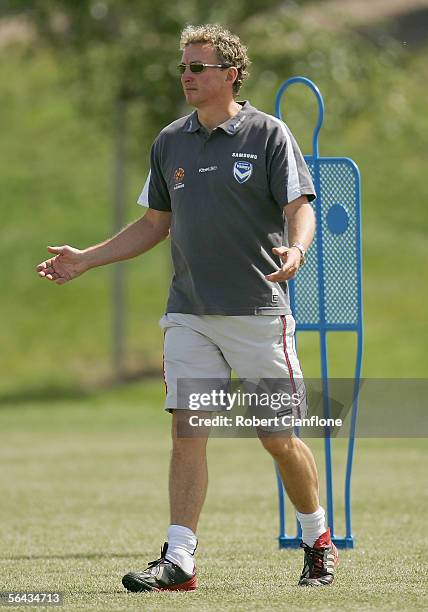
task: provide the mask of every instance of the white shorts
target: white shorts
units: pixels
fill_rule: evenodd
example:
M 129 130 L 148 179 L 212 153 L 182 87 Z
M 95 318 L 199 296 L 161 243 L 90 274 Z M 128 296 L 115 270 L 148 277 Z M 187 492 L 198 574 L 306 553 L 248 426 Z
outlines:
M 178 399 L 183 397 L 178 388 L 181 382 L 199 378 L 205 381 L 219 381 L 219 388 L 224 387 L 225 383 L 230 380 L 232 370 L 240 380 L 254 381 L 265 380 L 274 381 L 274 387 L 290 394 L 297 394 L 300 398 L 299 404 L 295 407 L 293 402 L 293 415 L 302 418 L 307 414 L 306 395 L 301 368 L 297 357 L 294 338 L 295 322 L 292 315 L 271 316 L 267 315 L 234 316 L 212 315 L 197 315 L 177 313 L 167 313 L 159 322 L 165 333 L 164 342 L 164 375 L 167 393 L 165 410 L 189 409 L 189 404 Z M 201 410 L 210 411 L 223 409 L 212 405 L 205 405 Z

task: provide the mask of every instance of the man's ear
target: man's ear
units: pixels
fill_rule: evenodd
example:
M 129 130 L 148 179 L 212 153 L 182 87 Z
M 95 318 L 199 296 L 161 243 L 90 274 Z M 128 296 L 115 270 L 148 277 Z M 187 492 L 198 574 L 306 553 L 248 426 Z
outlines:
M 236 67 L 232 67 L 227 70 L 226 82 L 229 82 L 233 84 L 236 80 L 238 75 L 238 71 Z

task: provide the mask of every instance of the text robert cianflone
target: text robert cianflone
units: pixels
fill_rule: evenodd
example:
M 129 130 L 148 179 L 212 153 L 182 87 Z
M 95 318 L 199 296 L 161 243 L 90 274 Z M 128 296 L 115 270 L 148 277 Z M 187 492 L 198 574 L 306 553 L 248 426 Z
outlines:
M 233 417 L 222 415 L 217 415 L 213 417 L 203 417 L 196 415 L 192 415 L 188 420 L 190 427 L 285 427 L 289 428 L 294 427 L 341 427 L 343 423 L 342 419 L 324 418 L 314 414 L 310 417 L 300 418 L 289 415 L 285 415 L 281 417 L 260 418 L 255 416 L 247 417 L 240 415 L 236 415 Z

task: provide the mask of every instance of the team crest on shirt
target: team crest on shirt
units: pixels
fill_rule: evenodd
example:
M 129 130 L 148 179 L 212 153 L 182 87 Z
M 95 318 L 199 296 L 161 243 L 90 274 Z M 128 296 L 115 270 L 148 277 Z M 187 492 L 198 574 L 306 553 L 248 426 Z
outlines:
M 251 176 L 253 171 L 253 167 L 252 163 L 244 161 L 236 161 L 233 166 L 233 175 L 237 182 L 241 184 L 246 182 Z
M 184 169 L 180 167 L 181 168 L 177 168 L 174 173 L 174 179 L 176 183 L 181 182 L 183 179 L 185 174 Z
M 184 187 L 183 178 L 184 180 L 185 173 L 184 169 L 180 167 L 174 171 L 174 180 L 175 184 L 173 189 L 176 190 Z

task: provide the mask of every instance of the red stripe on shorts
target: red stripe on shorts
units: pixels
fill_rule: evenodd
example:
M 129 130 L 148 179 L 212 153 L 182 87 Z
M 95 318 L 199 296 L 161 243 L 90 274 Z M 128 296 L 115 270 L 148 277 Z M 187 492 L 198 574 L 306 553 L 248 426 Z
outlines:
M 168 392 L 166 379 L 165 368 L 165 356 L 164 345 L 163 346 L 162 367 L 163 378 L 165 387 L 165 394 L 167 395 Z M 164 342 L 165 344 L 165 331 L 164 333 Z
M 292 385 L 293 393 L 296 393 L 296 387 L 293 374 L 293 371 L 287 350 L 286 337 L 287 328 L 286 317 L 285 315 L 280 315 L 282 323 L 283 329 L 283 347 L 285 358 L 287 365 L 289 373 L 290 379 Z

